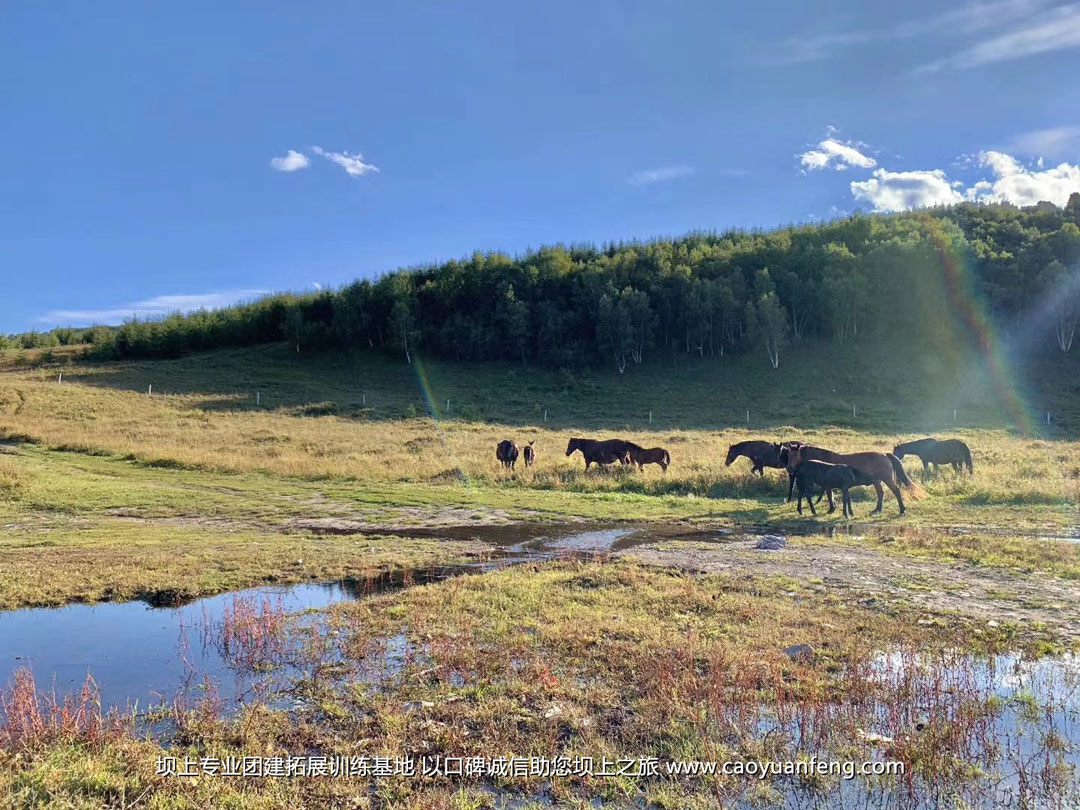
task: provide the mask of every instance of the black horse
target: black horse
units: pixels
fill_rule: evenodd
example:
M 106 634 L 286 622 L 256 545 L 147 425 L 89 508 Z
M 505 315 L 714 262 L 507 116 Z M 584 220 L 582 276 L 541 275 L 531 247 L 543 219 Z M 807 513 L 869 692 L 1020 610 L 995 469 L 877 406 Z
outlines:
M 580 450 L 585 460 L 587 471 L 592 463 L 604 465 L 620 462 L 625 466 L 631 463 L 629 456 L 629 442 L 619 439 L 599 440 L 584 438 L 571 438 L 567 447 L 566 456 L 570 456 L 576 451 Z
M 806 459 L 806 447 L 801 447 L 791 452 L 787 468 L 793 474 L 798 493 L 797 511 L 802 515 L 802 499 L 805 497 L 813 515 L 817 515 L 812 498 L 813 493 L 818 490 L 827 491 L 833 489 L 840 489 L 842 493 L 843 513 L 845 517 L 853 516 L 849 489 L 857 484 L 855 472 L 849 465 L 831 463 Z
M 525 465 L 528 467 L 533 465 L 535 461 L 535 457 L 534 440 L 529 442 L 523 449 L 522 452 Z
M 503 440 L 497 445 L 496 452 L 496 457 L 505 468 L 512 470 L 519 454 L 519 450 L 516 444 L 510 440 Z
M 739 456 L 746 456 L 752 463 L 751 473 L 756 472 L 763 477 L 763 467 L 780 468 L 784 466 L 780 460 L 781 444 L 758 440 L 749 440 L 730 445 L 724 466 L 730 466 Z
M 893 454 L 902 459 L 908 454 L 918 456 L 923 463 L 924 477 L 928 475 L 930 465 L 934 464 L 934 474 L 938 474 L 938 465 L 950 464 L 956 473 L 960 473 L 966 464 L 969 474 L 973 475 L 973 469 L 971 453 L 966 443 L 958 439 L 939 440 L 932 438 L 925 438 L 920 440 L 898 444 L 894 447 Z

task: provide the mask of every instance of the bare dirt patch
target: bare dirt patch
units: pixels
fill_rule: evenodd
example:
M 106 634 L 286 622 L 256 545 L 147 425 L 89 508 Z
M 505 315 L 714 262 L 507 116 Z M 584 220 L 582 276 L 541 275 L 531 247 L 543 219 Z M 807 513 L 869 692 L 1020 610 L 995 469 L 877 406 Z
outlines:
M 744 573 L 749 576 L 784 575 L 827 591 L 856 597 L 862 604 L 887 609 L 891 603 L 922 606 L 930 613 L 956 613 L 983 621 L 1010 622 L 1035 632 L 1041 624 L 1061 639 L 1080 640 L 1080 583 L 1046 575 L 923 560 L 856 547 L 808 544 L 789 539 L 784 549 L 759 550 L 757 538 L 726 538 L 721 542 L 669 542 L 639 545 L 615 554 L 655 565 L 668 566 L 701 573 Z

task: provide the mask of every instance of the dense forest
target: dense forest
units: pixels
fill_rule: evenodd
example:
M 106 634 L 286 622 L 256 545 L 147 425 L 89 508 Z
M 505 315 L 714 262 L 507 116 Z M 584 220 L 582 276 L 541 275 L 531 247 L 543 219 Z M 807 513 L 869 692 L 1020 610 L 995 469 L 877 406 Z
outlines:
M 1000 328 L 1065 352 L 1071 349 L 1080 314 L 1080 193 L 1074 193 L 1064 209 L 1045 203 L 1022 209 L 1009 205 L 963 205 L 891 215 L 864 215 L 764 232 L 693 233 L 682 238 L 593 246 L 547 247 L 520 257 L 489 253 L 358 281 L 334 291 L 276 295 L 225 309 L 89 329 L 65 329 L 0 338 L 0 344 L 30 347 L 86 342 L 100 358 L 176 357 L 186 352 L 286 340 L 300 352 L 332 347 L 352 347 L 397 353 L 408 363 L 418 351 L 449 359 L 533 362 L 554 368 L 608 365 L 623 373 L 638 364 L 681 356 L 720 357 L 732 352 L 756 352 L 776 368 L 788 344 L 810 336 L 841 342 L 914 342 L 938 348 L 977 338 L 971 319 L 988 316 Z

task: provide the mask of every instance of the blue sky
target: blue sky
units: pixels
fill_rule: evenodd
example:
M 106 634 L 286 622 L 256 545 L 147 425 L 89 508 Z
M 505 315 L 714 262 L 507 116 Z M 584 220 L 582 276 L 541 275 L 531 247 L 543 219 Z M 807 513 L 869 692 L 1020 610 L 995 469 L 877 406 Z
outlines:
M 680 234 L 690 229 L 771 226 L 860 210 L 892 209 L 965 199 L 1064 200 L 1080 178 L 1080 3 L 998 0 L 970 4 L 826 2 L 793 12 L 785 3 L 638 2 L 448 3 L 99 2 L 12 0 L 0 8 L 0 331 L 19 331 L 224 303 L 268 291 L 332 286 L 392 269 L 491 249 L 517 253 L 543 244 Z

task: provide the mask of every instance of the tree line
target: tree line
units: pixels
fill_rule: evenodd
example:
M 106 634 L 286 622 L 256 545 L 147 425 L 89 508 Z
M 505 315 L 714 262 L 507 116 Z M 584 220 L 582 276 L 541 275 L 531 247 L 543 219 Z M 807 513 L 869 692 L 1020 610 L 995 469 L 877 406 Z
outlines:
M 469 258 L 395 272 L 319 293 L 275 295 L 232 307 L 150 320 L 133 320 L 118 327 L 23 334 L 2 339 L 26 348 L 87 341 L 100 358 L 170 358 L 192 351 L 286 340 L 297 352 L 344 347 L 393 352 L 409 363 L 417 351 L 451 360 L 508 361 L 572 368 L 605 364 L 623 373 L 637 365 L 685 356 L 718 358 L 732 352 L 757 352 L 776 369 L 789 343 L 811 337 L 843 343 L 901 341 L 939 347 L 964 338 L 969 309 L 984 311 L 1003 328 L 1019 328 L 1063 352 L 1070 351 L 1080 316 L 1080 193 L 1073 193 L 1064 209 L 1045 202 L 1031 207 L 968 204 L 890 215 L 863 215 L 763 232 L 692 233 L 681 238 L 612 244 L 545 247 L 520 257 L 478 252 Z

